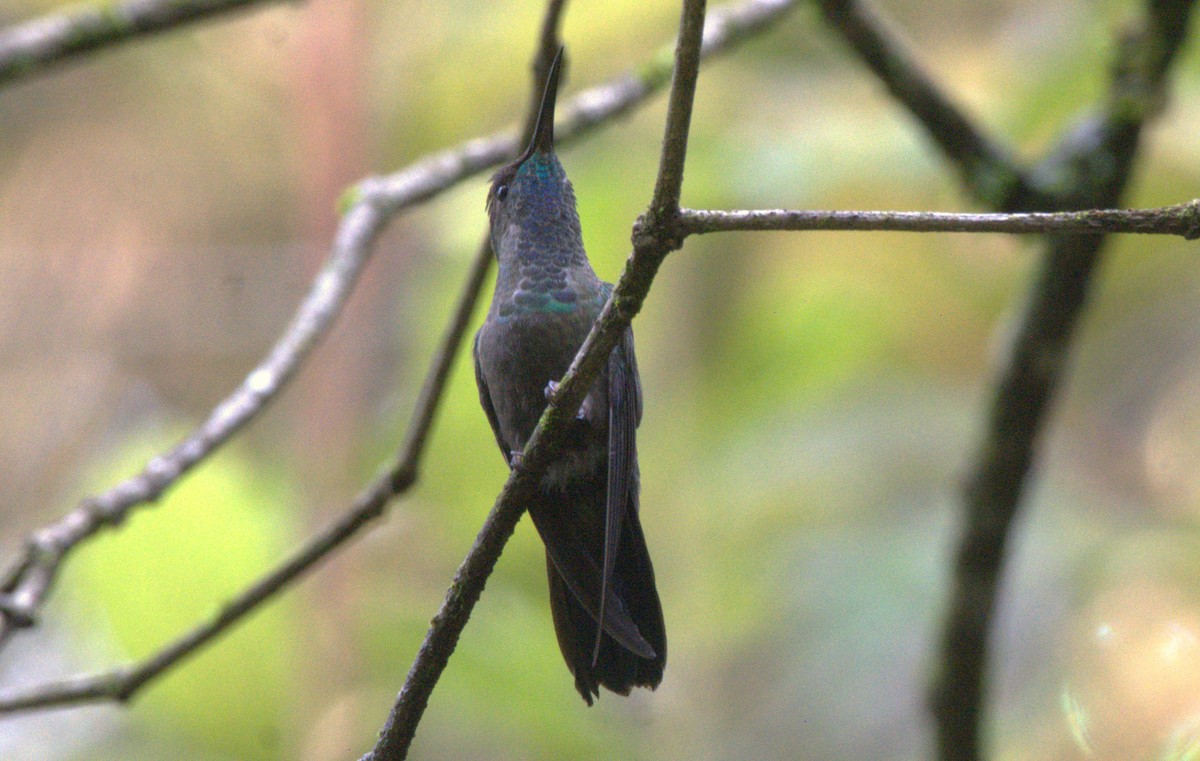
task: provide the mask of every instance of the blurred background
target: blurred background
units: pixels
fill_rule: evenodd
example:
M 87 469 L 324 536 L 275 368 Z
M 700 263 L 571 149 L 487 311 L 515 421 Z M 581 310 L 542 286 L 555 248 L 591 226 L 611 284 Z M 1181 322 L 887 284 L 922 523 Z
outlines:
M 961 478 L 976 446 L 991 379 L 1036 258 L 1036 241 L 997 236 L 811 233 L 705 236 L 668 258 L 636 327 L 646 409 L 640 436 L 644 521 L 667 617 L 671 657 L 662 687 L 584 709 L 554 641 L 541 545 L 527 519 L 518 528 L 431 702 L 411 755 L 417 759 L 917 759 L 929 756 L 924 691 L 933 665 Z M 542 3 L 316 1 L 262 8 L 118 49 L 0 91 L 0 559 L 8 560 L 29 534 L 177 440 L 251 369 L 278 335 L 329 249 L 342 189 L 368 174 L 394 171 L 427 153 L 515 123 L 527 103 L 528 66 Z M 1200 747 L 1200 278 L 1196 245 L 1162 237 L 1115 238 L 1047 432 L 1016 535 L 995 636 L 990 728 L 997 759 L 1194 758 Z M 482 176 L 393 221 L 338 325 L 278 403 L 163 501 L 72 556 L 38 627 L 0 655 L 0 684 L 9 687 L 129 663 L 189 628 L 339 512 L 398 446 L 424 372 L 485 224 Z M 465 356 L 457 363 L 418 486 L 380 524 L 228 636 L 148 689 L 129 707 L 100 706 L 0 718 L 0 758 L 30 761 L 351 759 L 370 748 L 433 614 L 505 476 Z M 703 70 L 683 197 L 689 206 L 971 210 L 941 156 L 806 5 L 770 32 Z M 1103 92 L 1113 36 L 1139 9 L 1129 1 L 883 2 L 933 72 L 969 111 L 1032 159 Z M 601 277 L 616 279 L 628 253 L 630 226 L 650 196 L 665 107 L 663 99 L 561 153 L 578 195 L 587 248 Z M 640 64 L 675 33 L 676 2 L 572 0 L 563 29 L 572 60 L 566 96 Z M 1194 44 L 1180 60 L 1167 109 L 1149 132 L 1128 205 L 1157 206 L 1200 196 L 1200 56 Z M 0 24 L 12 24 L 59 7 L 49 0 L 4 0 Z

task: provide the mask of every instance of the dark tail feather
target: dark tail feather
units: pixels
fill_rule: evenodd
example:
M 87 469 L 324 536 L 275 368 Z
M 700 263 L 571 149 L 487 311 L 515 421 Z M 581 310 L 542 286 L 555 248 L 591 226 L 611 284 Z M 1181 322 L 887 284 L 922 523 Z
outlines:
M 593 666 L 593 656 L 597 624 L 570 591 L 548 554 L 547 559 L 551 607 L 558 641 L 567 664 L 574 675 L 577 689 L 589 705 L 599 696 L 599 685 L 621 695 L 627 695 L 633 687 L 656 688 L 661 681 L 666 659 L 666 638 L 661 607 L 656 588 L 653 569 L 636 510 L 629 510 L 625 517 L 612 580 L 613 592 L 623 603 L 641 635 L 654 648 L 654 659 L 643 658 L 623 647 L 606 632 L 601 638 L 598 656 Z

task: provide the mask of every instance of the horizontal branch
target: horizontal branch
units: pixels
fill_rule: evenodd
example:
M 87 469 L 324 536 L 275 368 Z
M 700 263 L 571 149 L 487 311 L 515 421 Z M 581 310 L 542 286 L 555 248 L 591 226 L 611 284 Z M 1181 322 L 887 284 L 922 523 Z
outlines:
M 1152 209 L 1110 209 L 1047 213 L 962 213 L 882 211 L 739 210 L 727 211 L 682 209 L 678 222 L 684 235 L 734 231 L 798 231 L 821 230 L 1037 234 L 1042 233 L 1129 233 L 1178 235 L 1190 240 L 1200 238 L 1200 198 L 1187 203 Z
M 128 0 L 122 3 L 103 2 L 49 15 L 0 31 L 0 85 L 47 70 L 53 66 L 101 48 L 168 30 L 184 24 L 255 5 L 279 0 Z

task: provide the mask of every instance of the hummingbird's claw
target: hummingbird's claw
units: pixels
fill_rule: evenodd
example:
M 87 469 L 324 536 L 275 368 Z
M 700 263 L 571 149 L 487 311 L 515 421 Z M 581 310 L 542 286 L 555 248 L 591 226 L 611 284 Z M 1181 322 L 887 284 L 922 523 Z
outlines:
M 519 469 L 523 461 L 523 452 L 514 451 L 510 453 L 509 461 L 510 469 L 515 470 Z
M 590 396 L 585 399 L 575 417 L 578 420 L 587 420 L 591 408 L 590 401 Z M 551 401 L 554 395 L 557 391 L 560 385 L 557 381 L 552 380 L 547 383 L 544 392 L 547 401 Z

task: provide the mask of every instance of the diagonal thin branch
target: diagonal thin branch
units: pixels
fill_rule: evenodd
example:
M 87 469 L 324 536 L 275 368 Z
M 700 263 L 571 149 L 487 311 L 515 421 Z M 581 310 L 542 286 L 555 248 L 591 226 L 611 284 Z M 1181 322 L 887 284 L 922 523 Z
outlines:
M 381 516 L 389 500 L 404 493 L 415 483 L 429 431 L 492 260 L 490 247 L 485 240 L 476 256 L 451 319 L 422 386 L 400 453 L 386 471 L 360 492 L 348 510 L 277 567 L 224 605 L 217 615 L 188 632 L 138 664 L 93 675 L 84 675 L 0 694 L 0 714 L 102 701 L 127 701 L 151 681 L 205 645 L 295 580 L 373 520 Z
M 674 76 L 669 99 L 660 165 L 650 205 L 650 215 L 669 214 L 675 216 L 678 212 L 688 140 L 704 30 L 705 2 L 685 1 L 675 58 Z
M 1074 328 L 1084 310 L 1100 261 L 1105 235 L 1059 236 L 1049 238 L 1047 251 L 1012 345 L 998 378 L 986 431 L 964 490 L 964 523 L 959 540 L 949 605 L 943 625 L 940 667 L 931 686 L 930 705 L 936 722 L 938 757 L 944 761 L 974 761 L 983 757 L 982 724 L 988 661 L 988 643 L 1008 542 L 1050 404 L 1064 374 Z M 1118 55 L 1108 103 L 1100 117 L 1083 121 L 1038 173 L 1068 178 L 1049 199 L 1053 207 L 1115 206 L 1129 180 L 1145 119 L 1154 114 L 1166 88 L 1166 75 L 1184 40 L 1194 0 L 1147 0 L 1141 32 L 1126 39 Z
M 1016 211 L 1041 208 L 1035 188 L 1023 169 L 1004 146 L 974 123 L 941 90 L 934 81 L 917 63 L 911 52 L 890 30 L 890 24 L 865 0 L 818 0 L 817 5 L 825 18 L 899 102 L 909 109 L 934 142 L 958 170 L 968 190 L 988 207 L 1003 211 Z
M 889 211 L 738 210 L 728 211 L 682 209 L 678 222 L 683 235 L 735 231 L 784 231 L 837 230 L 869 231 L 1003 233 L 1017 234 L 1064 233 L 1129 233 L 1178 235 L 1190 240 L 1200 238 L 1200 198 L 1187 203 L 1151 209 L 1099 209 L 1046 213 L 991 214 Z
M 663 150 L 651 206 L 635 234 L 635 249 L 611 296 L 550 401 L 538 425 L 524 449 L 520 467 L 513 469 L 469 552 L 456 573 L 441 608 L 434 619 L 374 749 L 363 757 L 362 761 L 396 761 L 406 758 L 417 726 L 435 686 L 506 543 L 524 511 L 524 504 L 563 441 L 568 425 L 609 354 L 642 305 L 661 262 L 682 241 L 672 230 L 678 206 L 692 102 L 696 83 L 704 25 L 705 0 L 686 0 L 681 20 Z
M 0 86 L 49 70 L 53 67 L 97 50 L 170 30 L 185 24 L 276 0 L 127 0 L 121 3 L 97 3 L 48 15 L 0 31 Z
M 372 242 L 388 218 L 376 205 L 365 201 L 352 208 L 342 221 L 331 254 L 287 329 L 266 357 L 229 396 L 216 406 L 208 418 L 173 449 L 151 460 L 142 472 L 98 495 L 87 498 L 61 520 L 34 533 L 24 553 L 2 578 L 0 591 L 4 596 L 0 626 L 0 646 L 17 627 L 35 624 L 36 613 L 45 600 L 63 560 L 73 548 L 102 529 L 120 524 L 133 507 L 154 502 L 171 485 L 225 442 L 263 409 L 279 392 L 323 336 L 348 297 L 368 257 Z
M 63 561 L 75 547 L 104 529 L 121 524 L 133 509 L 151 503 L 248 423 L 280 392 L 323 336 L 343 307 L 362 268 L 373 253 L 371 243 L 391 215 L 435 196 L 452 186 L 510 158 L 518 151 L 519 141 L 510 133 L 500 133 L 465 143 L 422 160 L 391 176 L 369 178 L 350 190 L 343 200 L 346 211 L 330 256 L 285 331 L 263 362 L 195 429 L 175 447 L 152 460 L 143 471 L 99 494 L 85 499 L 59 521 L 34 533 L 24 550 L 0 576 L 0 649 L 17 629 L 34 625 Z M 557 134 L 564 145 L 632 110 L 665 85 L 670 66 L 656 57 L 636 70 L 574 96 L 565 106 Z M 704 56 L 715 55 L 768 28 L 793 9 L 795 0 L 749 0 L 716 11 L 703 48 Z

